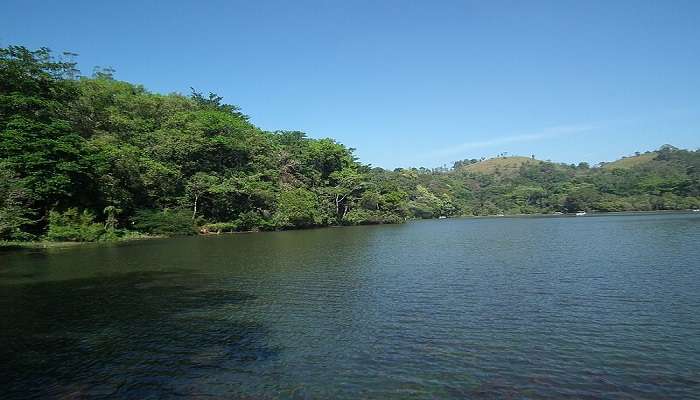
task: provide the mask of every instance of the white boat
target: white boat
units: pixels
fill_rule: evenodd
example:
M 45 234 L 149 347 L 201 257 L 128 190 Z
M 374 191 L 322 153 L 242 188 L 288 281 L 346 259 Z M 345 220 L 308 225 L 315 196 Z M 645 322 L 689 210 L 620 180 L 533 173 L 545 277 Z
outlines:
M 583 216 L 587 214 L 585 211 L 579 211 L 574 214 L 577 216 Z
M 691 211 L 696 212 L 700 212 L 700 209 L 694 209 Z
M 444 216 L 439 216 L 438 220 L 439 219 L 445 219 L 448 217 Z

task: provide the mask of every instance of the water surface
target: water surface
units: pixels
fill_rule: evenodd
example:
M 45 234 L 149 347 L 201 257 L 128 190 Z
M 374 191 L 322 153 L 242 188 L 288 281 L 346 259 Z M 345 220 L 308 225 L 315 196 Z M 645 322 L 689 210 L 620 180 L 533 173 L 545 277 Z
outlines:
M 700 214 L 647 214 L 556 218 L 496 218 L 419 221 L 403 225 L 342 228 L 145 241 L 118 245 L 96 245 L 60 250 L 0 253 L 0 390 L 3 399 L 56 398 L 373 398 L 377 399 L 434 398 L 554 398 L 679 399 L 700 398 Z

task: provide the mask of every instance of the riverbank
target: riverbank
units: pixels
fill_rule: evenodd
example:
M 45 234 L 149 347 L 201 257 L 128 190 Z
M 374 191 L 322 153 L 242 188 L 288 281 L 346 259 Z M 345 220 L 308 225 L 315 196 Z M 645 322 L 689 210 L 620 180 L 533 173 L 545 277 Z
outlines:
M 578 215 L 575 213 L 554 213 L 506 214 L 478 215 L 453 216 L 447 218 L 493 218 L 516 217 L 570 217 L 593 216 L 620 215 L 652 214 L 669 213 L 698 213 L 698 211 L 691 209 L 683 209 L 679 210 L 639 210 L 617 211 L 588 211 L 583 215 Z
M 84 245 L 107 244 L 124 243 L 144 240 L 161 239 L 178 236 L 156 235 L 149 235 L 135 232 L 131 235 L 112 240 L 108 240 L 92 242 L 75 242 L 63 241 L 59 242 L 45 241 L 17 242 L 19 241 L 0 241 L 0 251 L 9 250 L 34 249 L 54 249 L 69 248 Z M 531 214 L 505 214 L 483 215 L 464 215 L 447 217 L 446 219 L 468 219 L 542 217 L 582 217 L 571 213 L 566 214 L 558 213 L 535 213 Z M 587 213 L 584 217 L 616 215 L 658 214 L 663 213 L 698 213 L 694 210 L 641 210 L 639 211 L 620 211 L 612 212 L 592 211 Z M 213 236 L 237 234 L 248 234 L 266 232 L 270 231 L 250 230 L 249 231 L 211 232 L 200 233 L 196 236 Z M 341 228 L 351 226 L 349 225 L 330 225 L 328 226 L 323 226 L 289 229 L 287 230 L 302 230 L 332 228 Z M 424 219 L 409 219 L 404 222 L 415 221 L 419 221 Z M 439 218 L 430 218 L 426 220 L 436 220 Z M 374 225 L 388 225 L 386 224 L 371 224 Z
M 94 242 L 52 242 L 44 241 L 26 242 L 4 241 L 0 241 L 0 251 L 4 250 L 27 249 L 44 249 L 55 248 L 72 247 L 88 243 L 96 243 Z
M 160 239 L 167 238 L 167 236 L 159 235 L 149 235 L 138 233 L 113 240 L 97 241 L 90 242 L 86 241 L 79 242 L 75 241 L 61 241 L 57 242 L 53 241 L 31 241 L 27 242 L 11 241 L 0 241 L 0 251 L 9 250 L 34 249 L 55 249 L 68 248 L 86 245 L 105 244 L 125 243 L 146 240 Z

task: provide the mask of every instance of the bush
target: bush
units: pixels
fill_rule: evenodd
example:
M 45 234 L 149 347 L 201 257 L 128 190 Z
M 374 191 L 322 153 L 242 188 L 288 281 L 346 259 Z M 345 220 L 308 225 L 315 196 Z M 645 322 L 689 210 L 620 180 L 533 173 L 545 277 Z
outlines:
M 345 219 L 345 222 L 351 225 L 362 225 L 385 224 L 395 224 L 402 223 L 405 221 L 400 217 L 393 213 L 375 210 L 369 210 L 360 208 L 356 208 L 348 212 Z
M 320 214 L 318 200 L 315 194 L 308 190 L 301 188 L 294 188 L 282 192 L 279 197 L 277 213 L 274 217 L 275 225 L 281 228 L 308 227 L 319 225 L 323 222 Z
M 94 223 L 94 214 L 86 210 L 81 213 L 75 208 L 70 208 L 64 212 L 52 211 L 49 214 L 49 221 L 46 239 L 52 241 L 66 241 L 87 242 L 100 240 L 101 236 L 106 232 L 102 224 Z
M 664 193 L 659 199 L 657 208 L 667 210 L 675 210 L 692 209 L 697 208 L 698 204 L 697 198 L 689 197 L 683 197 L 670 193 Z
M 28 192 L 14 173 L 0 163 L 0 240 L 24 241 L 35 239 L 34 235 L 24 232 L 22 229 L 34 223 L 30 218 L 34 213 L 28 207 Z
M 265 218 L 256 211 L 247 211 L 249 212 L 241 213 L 239 217 L 235 222 L 239 231 L 248 231 L 271 230 L 275 230 L 275 224 L 270 220 Z
M 218 223 L 210 223 L 206 224 L 201 227 L 201 231 L 205 233 L 233 232 L 238 230 L 238 222 L 220 222 Z
M 180 235 L 193 235 L 199 233 L 189 211 L 181 210 L 172 210 L 166 209 L 162 211 L 152 210 L 138 210 L 132 220 L 134 228 L 142 232 L 157 235 L 173 236 Z
M 99 241 L 117 241 L 134 239 L 139 238 L 147 237 L 147 235 L 142 234 L 138 232 L 131 231 L 124 229 L 107 228 L 102 236 L 101 235 Z
M 611 196 L 607 196 L 592 205 L 595 210 L 607 212 L 615 212 L 624 211 L 633 207 L 626 203 L 624 200 L 617 197 Z

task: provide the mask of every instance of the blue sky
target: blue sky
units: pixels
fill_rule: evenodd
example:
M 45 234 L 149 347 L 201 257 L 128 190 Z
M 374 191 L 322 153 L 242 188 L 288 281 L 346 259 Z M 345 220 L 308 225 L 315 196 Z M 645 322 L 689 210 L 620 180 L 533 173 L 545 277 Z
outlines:
M 52 1 L 4 0 L 0 17 L 0 45 L 17 44 L 79 53 L 79 66 L 87 74 L 96 65 L 114 67 L 118 79 L 141 83 L 152 91 L 189 93 L 189 87 L 221 94 L 227 102 L 241 106 L 255 124 L 266 130 L 303 130 L 313 137 L 332 137 L 355 149 L 361 161 L 384 167 L 450 165 L 453 160 L 491 156 L 505 152 L 564 162 L 600 162 L 669 143 L 686 148 L 700 147 L 700 1 L 396 1 Z

